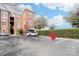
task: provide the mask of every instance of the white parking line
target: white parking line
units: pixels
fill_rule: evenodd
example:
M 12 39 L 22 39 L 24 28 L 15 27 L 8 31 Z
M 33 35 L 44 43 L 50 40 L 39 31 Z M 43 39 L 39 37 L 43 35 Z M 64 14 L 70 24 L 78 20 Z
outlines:
M 64 40 L 62 40 L 55 42 L 55 44 L 59 44 L 67 40 L 62 39 Z

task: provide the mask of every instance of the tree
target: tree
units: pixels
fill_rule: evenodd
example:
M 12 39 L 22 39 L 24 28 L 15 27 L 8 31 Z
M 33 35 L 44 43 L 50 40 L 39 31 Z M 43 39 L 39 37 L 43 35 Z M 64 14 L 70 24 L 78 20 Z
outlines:
M 43 17 L 45 16 L 39 16 L 41 17 L 36 18 L 35 23 L 35 27 L 36 29 L 40 29 L 43 28 L 47 26 L 47 18 Z
M 56 26 L 52 23 L 51 26 L 48 27 L 51 29 L 55 29 Z
M 76 4 L 74 10 L 70 12 L 70 14 L 68 18 L 67 18 L 69 22 L 72 22 L 70 23 L 74 26 L 73 27 L 79 28 L 79 4 Z

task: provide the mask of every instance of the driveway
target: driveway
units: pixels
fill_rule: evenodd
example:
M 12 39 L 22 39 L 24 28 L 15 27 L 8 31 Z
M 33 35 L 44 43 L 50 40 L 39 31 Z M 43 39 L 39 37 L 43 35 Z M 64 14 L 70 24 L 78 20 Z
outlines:
M 79 40 L 66 39 L 62 38 L 63 39 L 59 38 L 55 38 L 57 39 L 55 41 L 52 41 L 50 37 L 44 36 L 40 36 L 39 38 L 33 37 L 29 38 L 22 36 L 18 37 L 8 37 L 4 39 L 1 38 L 0 41 L 0 55 L 3 56 L 79 56 Z M 35 40 L 38 39 L 40 40 Z

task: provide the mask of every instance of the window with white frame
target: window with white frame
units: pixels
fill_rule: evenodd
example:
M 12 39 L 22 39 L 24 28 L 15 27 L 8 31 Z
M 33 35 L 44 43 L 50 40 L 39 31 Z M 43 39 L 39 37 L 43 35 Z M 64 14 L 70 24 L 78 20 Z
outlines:
M 16 17 L 16 20 L 20 20 L 20 17 Z
M 6 16 L 8 15 L 3 13 L 2 16 L 4 18 L 8 17 Z
M 30 17 L 34 16 L 32 15 L 34 14 L 29 12 L 28 15 Z
M 3 13 L 2 11 L 1 16 L 1 18 L 5 18 L 5 20 L 8 16 L 8 14 L 7 13 Z
M 2 21 L 2 25 L 7 25 L 5 24 L 7 23 Z
M 21 28 L 21 24 L 16 24 L 16 27 Z
M 6 31 L 6 29 L 2 29 L 2 32 L 5 33 Z

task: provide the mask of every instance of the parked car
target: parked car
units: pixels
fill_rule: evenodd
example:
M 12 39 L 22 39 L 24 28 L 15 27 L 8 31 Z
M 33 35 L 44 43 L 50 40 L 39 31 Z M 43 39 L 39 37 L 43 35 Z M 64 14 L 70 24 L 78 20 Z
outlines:
M 9 33 L 0 33 L 0 36 L 9 36 Z
M 38 36 L 38 32 L 28 32 L 26 35 L 29 37 L 30 36 Z

